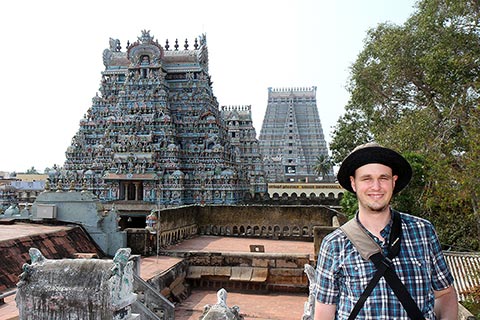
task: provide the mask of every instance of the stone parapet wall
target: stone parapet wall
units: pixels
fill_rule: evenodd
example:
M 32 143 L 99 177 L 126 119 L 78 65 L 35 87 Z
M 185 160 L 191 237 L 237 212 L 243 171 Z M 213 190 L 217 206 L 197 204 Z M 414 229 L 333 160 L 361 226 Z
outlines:
M 198 252 L 192 253 L 188 252 L 180 253 L 169 252 L 169 255 L 173 255 L 183 257 L 188 264 L 186 279 L 191 286 L 197 288 L 224 288 L 228 290 L 243 291 L 249 291 L 253 290 L 257 291 L 298 292 L 308 292 L 308 279 L 304 271 L 305 264 L 312 264 L 309 254 L 287 254 L 243 253 Z
M 203 235 L 228 236 L 274 239 L 297 240 L 312 241 L 316 235 L 314 228 L 319 227 L 330 228 L 336 220 L 342 225 L 348 219 L 342 214 L 327 206 L 262 206 L 258 205 L 242 206 L 238 205 L 234 206 L 210 205 L 212 206 L 187 206 L 175 208 L 169 208 L 161 210 L 159 224 L 156 229 L 160 231 L 159 239 L 155 234 L 150 234 L 144 229 L 125 229 L 128 235 L 127 240 L 128 247 L 132 248 L 132 253 L 143 254 L 150 254 L 156 252 L 157 242 L 162 248 L 182 241 L 198 234 Z
M 320 247 L 322 241 L 324 237 L 335 230 L 339 226 L 316 226 L 313 228 L 314 238 L 313 236 L 314 240 L 313 239 L 314 244 L 314 248 L 315 258 L 314 256 L 315 261 L 317 261 L 317 257 Z M 344 223 L 343 221 L 342 224 Z
M 252 205 L 250 206 L 213 206 L 203 207 L 198 217 L 198 224 L 200 228 L 207 226 L 223 226 L 233 225 L 256 226 L 278 226 L 281 230 L 285 225 L 293 229 L 293 226 L 297 226 L 301 229 L 306 225 L 309 229 L 317 225 L 328 226 L 332 225 L 332 218 L 339 213 L 326 206 L 270 206 Z
M 155 254 L 157 246 L 164 247 L 177 243 L 197 235 L 198 233 L 198 229 L 197 225 L 190 225 L 166 231 L 160 232 L 160 238 L 157 239 L 157 233 L 151 233 L 145 229 L 134 228 L 124 229 L 127 233 L 127 242 L 133 253 L 145 255 L 145 256 Z
M 313 241 L 315 234 L 314 227 L 318 226 L 331 227 L 335 218 L 341 223 L 346 222 L 346 217 L 334 210 L 326 206 L 210 206 L 203 208 L 199 216 L 198 225 L 200 235 L 251 237 L 273 239 Z
M 154 288 L 140 277 L 134 274 L 134 290 L 137 295 L 137 301 L 132 306 L 132 311 L 140 315 L 142 319 L 151 319 L 174 320 L 174 312 L 175 306 L 160 293 L 160 291 Z
M 188 272 L 188 261 L 183 260 L 176 264 L 171 268 L 160 274 L 148 280 L 147 283 L 154 288 L 159 292 L 166 298 L 171 301 L 176 302 L 180 302 L 185 300 L 190 294 L 190 289 L 186 282 L 186 276 Z

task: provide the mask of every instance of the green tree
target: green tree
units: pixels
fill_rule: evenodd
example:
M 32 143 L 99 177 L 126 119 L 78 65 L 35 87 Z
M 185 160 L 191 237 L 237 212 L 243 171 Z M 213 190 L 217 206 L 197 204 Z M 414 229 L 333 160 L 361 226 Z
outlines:
M 34 167 L 33 165 L 32 167 L 25 172 L 28 174 L 38 174 L 38 172 Z
M 349 192 L 346 192 L 340 201 L 340 205 L 342 208 L 342 212 L 346 215 L 347 215 L 348 219 L 352 219 L 355 215 L 358 210 L 358 203 L 357 199 L 355 195 Z
M 332 141 L 330 144 L 330 148 L 332 152 L 332 162 L 339 165 L 349 153 L 352 150 L 357 146 L 371 141 L 373 137 L 369 129 L 369 123 L 368 119 L 362 111 L 356 108 L 350 103 L 345 108 L 345 114 L 341 116 L 334 128 Z
M 430 218 L 436 225 L 442 243 L 462 247 L 479 249 L 480 223 L 479 201 L 480 195 L 480 112 L 479 108 L 480 86 L 480 11 L 478 1 L 424 0 L 418 2 L 415 13 L 401 26 L 383 23 L 368 31 L 364 47 L 351 68 L 351 75 L 348 87 L 351 95 L 346 111 L 337 124 L 330 148 L 335 161 L 340 161 L 355 145 L 373 140 L 411 157 L 415 173 L 421 176 L 396 198 L 396 205 L 416 214 Z
M 333 169 L 333 163 L 331 159 L 328 155 L 324 154 L 321 154 L 317 156 L 313 169 L 318 175 L 321 175 L 323 180 L 329 180 Z

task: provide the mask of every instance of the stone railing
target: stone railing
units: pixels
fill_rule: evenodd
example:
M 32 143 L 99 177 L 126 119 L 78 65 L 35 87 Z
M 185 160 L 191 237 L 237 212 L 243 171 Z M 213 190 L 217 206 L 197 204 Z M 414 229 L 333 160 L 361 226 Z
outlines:
M 141 315 L 141 319 L 164 320 L 174 320 L 174 314 L 175 306 L 154 288 L 137 275 L 134 273 L 134 291 L 137 295 L 137 302 L 139 303 L 133 305 L 133 311 Z M 146 307 L 149 311 L 144 310 L 142 306 Z
M 313 228 L 309 226 L 289 225 L 238 225 L 235 224 L 231 225 L 205 225 L 199 227 L 199 234 L 202 235 L 229 236 L 254 237 L 261 238 L 288 239 L 294 238 L 295 239 L 301 239 L 310 240 L 313 236 Z
M 134 228 L 124 229 L 127 233 L 127 242 L 133 253 L 147 255 L 157 253 L 157 246 L 160 248 L 175 244 L 192 237 L 198 234 L 198 229 L 197 225 L 188 225 L 170 230 L 160 231 L 159 234 L 160 235 L 157 239 L 157 233 L 150 233 L 147 229 Z

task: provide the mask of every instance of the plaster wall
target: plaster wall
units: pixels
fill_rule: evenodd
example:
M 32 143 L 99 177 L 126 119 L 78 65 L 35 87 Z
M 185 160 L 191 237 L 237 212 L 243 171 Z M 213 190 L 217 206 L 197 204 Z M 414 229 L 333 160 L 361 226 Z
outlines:
M 107 255 L 113 256 L 119 248 L 127 247 L 127 237 L 126 232 L 118 230 L 117 219 L 117 213 L 113 210 L 107 211 L 103 206 L 96 196 L 89 192 L 43 192 L 38 197 L 32 208 L 32 220 L 39 220 L 37 213 L 39 205 L 51 205 L 56 207 L 56 220 L 78 224 L 82 225 L 97 244 Z

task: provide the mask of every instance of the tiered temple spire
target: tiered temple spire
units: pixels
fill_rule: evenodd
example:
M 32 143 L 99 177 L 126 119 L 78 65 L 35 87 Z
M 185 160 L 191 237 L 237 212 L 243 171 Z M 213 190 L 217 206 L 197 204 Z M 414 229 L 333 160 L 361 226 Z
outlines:
M 199 41 L 195 40 L 194 50 L 166 51 L 149 32 L 144 30 L 138 40 L 127 45 L 127 50 L 122 52 L 119 40 L 110 39 L 110 47 L 102 52 L 105 69 L 102 73 L 100 92 L 92 100 L 92 105 L 80 122 L 80 126 L 67 150 L 64 167 L 51 171 L 50 178 L 53 190 L 89 190 L 105 201 L 125 200 L 150 202 L 165 205 L 174 205 L 198 203 L 236 203 L 245 198 L 250 191 L 248 174 L 241 170 L 241 163 L 236 154 L 236 146 L 232 145 L 227 128 L 212 90 L 208 66 L 208 54 L 205 35 L 199 36 Z M 189 49 L 186 41 L 184 49 Z
M 232 144 L 236 150 L 237 158 L 240 162 L 242 172 L 246 172 L 250 187 L 250 194 L 257 197 L 263 197 L 267 192 L 267 187 L 265 174 L 262 156 L 259 151 L 259 142 L 256 137 L 256 132 L 252 122 L 251 105 L 239 105 L 237 106 L 222 106 L 222 117 L 225 119 Z
M 260 151 L 263 156 L 268 182 L 313 182 L 319 178 L 314 169 L 317 157 L 321 155 L 328 156 L 327 148 L 323 133 L 316 102 L 316 87 L 295 87 L 291 88 L 268 88 L 268 103 L 259 138 L 260 144 Z

